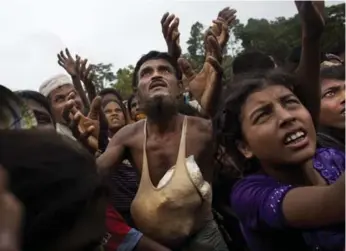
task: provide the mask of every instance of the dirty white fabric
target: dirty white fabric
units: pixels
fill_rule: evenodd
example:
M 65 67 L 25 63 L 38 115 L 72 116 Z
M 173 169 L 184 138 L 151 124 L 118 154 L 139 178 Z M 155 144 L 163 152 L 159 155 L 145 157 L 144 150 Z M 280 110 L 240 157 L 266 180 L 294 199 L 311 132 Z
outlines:
M 64 135 L 74 140 L 76 140 L 76 139 L 73 135 L 72 131 L 66 126 L 62 124 L 58 123 L 56 125 L 56 131 L 60 134 Z
M 39 89 L 39 92 L 46 97 L 54 90 L 57 88 L 67 84 L 72 84 L 72 80 L 71 80 L 70 76 L 69 76 L 65 74 L 60 74 L 52 77 L 43 82 Z
M 203 177 L 199 168 L 196 162 L 195 161 L 194 156 L 190 155 L 192 156 L 187 157 L 186 160 L 186 167 L 189 175 L 193 183 L 198 190 L 203 200 L 207 201 L 211 203 L 212 199 L 212 192 L 211 185 L 203 179 Z M 157 187 L 158 188 L 160 188 L 167 184 L 171 179 L 174 173 L 175 165 L 168 170 L 160 181 Z

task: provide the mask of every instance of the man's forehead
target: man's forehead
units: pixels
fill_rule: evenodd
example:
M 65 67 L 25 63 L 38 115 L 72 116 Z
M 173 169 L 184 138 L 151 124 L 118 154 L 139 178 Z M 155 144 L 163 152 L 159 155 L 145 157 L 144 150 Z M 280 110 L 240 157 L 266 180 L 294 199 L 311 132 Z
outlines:
M 55 89 L 51 92 L 53 95 L 62 94 L 68 94 L 72 91 L 75 91 L 75 89 L 73 85 L 69 83 L 66 84 L 61 86 L 60 86 Z
M 150 59 L 143 63 L 141 67 L 140 66 L 140 70 L 141 70 L 148 67 L 152 67 L 154 68 L 160 66 L 167 66 L 172 68 L 171 64 L 166 60 L 164 59 Z

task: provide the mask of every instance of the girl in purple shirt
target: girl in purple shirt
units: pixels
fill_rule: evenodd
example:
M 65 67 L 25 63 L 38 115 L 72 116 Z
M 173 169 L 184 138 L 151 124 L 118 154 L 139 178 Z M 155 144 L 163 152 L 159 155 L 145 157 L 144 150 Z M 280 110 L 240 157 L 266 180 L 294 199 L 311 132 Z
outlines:
M 320 108 L 319 61 L 319 42 L 324 23 L 321 18 L 323 11 L 323 2 L 296 1 L 302 19 L 303 41 L 302 58 L 295 77 L 277 71 L 248 74 L 239 82 L 234 84 L 223 110 L 219 117 L 218 132 L 220 142 L 242 172 L 244 177 L 234 185 L 230 196 L 231 206 L 239 218 L 242 231 L 250 249 L 254 251 L 333 250 L 333 251 L 344 250 L 345 234 L 344 226 L 345 216 L 345 182 L 344 178 L 345 160 L 345 152 L 330 148 L 316 148 L 316 129 Z
M 316 150 L 316 133 L 311 115 L 292 91 L 292 84 L 294 80 L 290 76 L 276 71 L 267 73 L 250 75 L 233 90 L 226 103 L 221 125 L 223 137 L 223 144 L 238 166 L 242 168 L 246 176 L 234 185 L 231 194 L 231 205 L 239 219 L 243 233 L 251 250 L 257 251 L 286 250 L 343 250 L 344 246 L 345 190 L 344 174 L 345 164 L 345 156 L 344 152 L 329 148 L 320 148 Z

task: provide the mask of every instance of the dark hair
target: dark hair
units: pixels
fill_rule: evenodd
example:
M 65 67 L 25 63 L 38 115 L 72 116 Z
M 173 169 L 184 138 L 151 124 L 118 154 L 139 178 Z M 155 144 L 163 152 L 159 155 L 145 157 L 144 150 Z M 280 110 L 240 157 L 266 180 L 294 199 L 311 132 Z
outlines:
M 281 85 L 286 87 L 291 90 L 294 88 L 296 81 L 294 76 L 286 73 L 279 69 L 273 69 L 275 70 L 260 72 L 254 72 L 241 75 L 238 82 L 229 89 L 229 93 L 221 109 L 214 119 L 213 122 L 214 133 L 219 146 L 225 148 L 224 153 L 229 155 L 232 159 L 237 167 L 241 170 L 240 176 L 247 173 L 252 172 L 259 167 L 257 160 L 248 161 L 240 152 L 237 147 L 236 143 L 243 139 L 243 133 L 241 127 L 241 120 L 240 116 L 242 107 L 250 95 L 256 91 L 260 90 L 273 85 Z M 221 159 L 224 156 L 220 156 Z
M 9 174 L 10 191 L 23 203 L 25 210 L 22 244 L 22 249 L 30 251 L 43 251 L 48 249 L 67 232 L 72 228 L 84 211 L 94 200 L 108 194 L 97 173 L 95 159 L 81 145 L 65 136 L 59 135 L 53 131 L 45 131 L 34 129 L 29 130 L 10 130 L 0 131 L 0 162 Z
M 275 68 L 275 64 L 270 56 L 258 51 L 245 51 L 236 56 L 233 62 L 232 66 L 233 72 L 235 75 L 244 73 L 252 71 L 265 70 L 269 70 Z
M 132 87 L 135 88 L 137 87 L 138 83 L 138 72 L 141 66 L 146 62 L 150 60 L 156 60 L 161 59 L 165 60 L 169 63 L 171 64 L 175 71 L 175 74 L 178 80 L 181 80 L 182 75 L 176 60 L 173 59 L 168 53 L 164 52 L 155 51 L 151 51 L 146 54 L 142 56 L 136 64 L 132 80 Z
M 339 80 L 344 81 L 345 79 L 345 66 L 343 65 L 335 65 L 337 66 L 332 66 L 322 67 L 320 73 L 320 78 L 322 79 L 326 79 Z
M 23 99 L 28 99 L 36 101 L 38 103 L 44 107 L 48 112 L 51 118 L 53 125 L 55 126 L 56 123 L 55 118 L 52 112 L 52 108 L 50 103 L 47 98 L 40 93 L 35 91 L 27 90 L 23 90 L 21 91 L 17 91 L 14 93 L 18 96 Z
M 131 106 L 133 101 L 136 96 L 133 92 L 129 98 L 127 102 L 127 108 L 130 118 L 131 116 Z
M 26 99 L 30 99 L 35 101 L 41 105 L 48 111 L 51 116 L 52 117 L 53 117 L 52 110 L 51 106 L 47 98 L 40 93 L 35 91 L 29 90 L 22 90 L 20 91 L 16 91 L 15 94 L 22 98 Z
M 116 96 L 119 101 L 123 102 L 123 99 L 119 92 L 115 89 L 111 88 L 106 88 L 104 89 L 99 92 L 99 96 L 101 96 L 101 98 L 105 98 L 103 97 L 109 94 L 113 94 L 112 95 Z

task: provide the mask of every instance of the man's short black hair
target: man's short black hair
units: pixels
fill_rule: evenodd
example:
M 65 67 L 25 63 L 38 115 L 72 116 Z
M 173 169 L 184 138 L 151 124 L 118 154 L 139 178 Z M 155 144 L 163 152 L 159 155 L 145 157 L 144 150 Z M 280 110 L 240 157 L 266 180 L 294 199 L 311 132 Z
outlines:
M 275 64 L 271 57 L 261 52 L 257 51 L 245 51 L 236 56 L 233 62 L 232 66 L 234 75 L 255 71 L 264 70 L 269 70 L 275 68 Z
M 132 82 L 132 86 L 135 90 L 137 88 L 138 82 L 138 72 L 141 66 L 146 62 L 150 60 L 156 60 L 161 59 L 165 60 L 171 64 L 175 71 L 175 74 L 178 80 L 181 80 L 182 75 L 176 60 L 173 59 L 168 53 L 164 52 L 154 51 L 150 51 L 150 52 L 142 56 L 136 64 L 134 71 Z
M 322 67 L 320 74 L 321 79 L 325 79 L 336 80 L 345 81 L 345 69 L 344 65 L 338 65 L 334 66 Z

